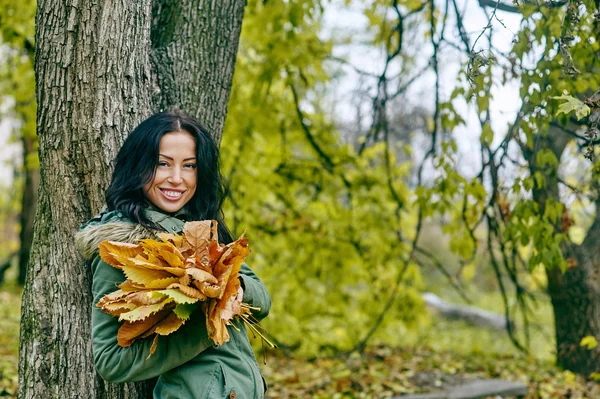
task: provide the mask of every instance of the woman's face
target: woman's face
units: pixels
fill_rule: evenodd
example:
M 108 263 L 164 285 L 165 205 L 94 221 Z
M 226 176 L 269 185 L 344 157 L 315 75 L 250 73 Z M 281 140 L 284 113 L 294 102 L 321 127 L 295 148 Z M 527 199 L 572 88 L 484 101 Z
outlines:
M 196 190 L 197 178 L 196 144 L 194 138 L 186 131 L 169 132 L 161 138 L 159 150 L 159 157 L 153 180 L 144 186 L 144 194 L 150 202 L 163 211 L 170 213 L 176 212 L 183 208 L 192 198 Z

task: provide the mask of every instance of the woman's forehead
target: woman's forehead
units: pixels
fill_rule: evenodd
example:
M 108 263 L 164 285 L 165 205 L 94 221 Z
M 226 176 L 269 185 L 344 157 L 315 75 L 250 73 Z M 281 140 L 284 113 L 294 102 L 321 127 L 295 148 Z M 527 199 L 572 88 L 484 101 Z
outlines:
M 166 155 L 170 157 L 179 156 L 177 157 L 185 156 L 191 156 L 195 157 L 196 151 L 196 143 L 192 135 L 184 131 L 179 131 L 177 132 L 171 132 L 166 134 L 161 138 L 159 150 L 161 155 Z

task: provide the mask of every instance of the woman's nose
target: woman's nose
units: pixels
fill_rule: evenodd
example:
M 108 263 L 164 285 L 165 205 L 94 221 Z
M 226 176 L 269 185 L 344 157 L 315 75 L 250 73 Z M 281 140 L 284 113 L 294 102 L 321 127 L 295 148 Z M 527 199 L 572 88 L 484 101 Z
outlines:
M 176 168 L 175 168 L 170 175 L 168 181 L 171 183 L 176 184 L 180 184 L 182 181 L 182 179 L 180 171 Z

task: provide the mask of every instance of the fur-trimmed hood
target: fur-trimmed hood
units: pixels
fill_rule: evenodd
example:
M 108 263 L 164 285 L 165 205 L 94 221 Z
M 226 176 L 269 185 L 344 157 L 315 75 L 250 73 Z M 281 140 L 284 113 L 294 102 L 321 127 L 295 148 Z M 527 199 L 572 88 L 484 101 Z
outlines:
M 155 232 L 139 224 L 134 224 L 129 222 L 119 221 L 115 221 L 101 224 L 89 224 L 75 234 L 75 244 L 78 251 L 86 260 L 92 258 L 98 250 L 99 244 L 106 240 L 131 243 L 136 243 L 140 240 L 146 238 L 156 238 Z

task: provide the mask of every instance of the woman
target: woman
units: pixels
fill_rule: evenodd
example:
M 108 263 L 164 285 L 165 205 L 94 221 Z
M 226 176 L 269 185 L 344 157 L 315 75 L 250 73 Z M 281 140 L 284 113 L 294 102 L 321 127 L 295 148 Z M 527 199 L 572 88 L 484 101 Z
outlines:
M 230 243 L 232 239 L 221 217 L 221 206 L 225 196 L 224 183 L 219 171 L 218 149 L 207 131 L 195 120 L 180 112 L 162 112 L 154 115 L 144 121 L 129 135 L 118 154 L 111 184 L 106 193 L 106 210 L 82 226 L 76 237 L 77 247 L 87 259 L 91 259 L 92 283 L 94 305 L 105 295 L 116 290 L 116 285 L 126 280 L 123 272 L 104 262 L 98 255 L 98 244 L 105 240 L 134 243 L 145 238 L 157 238 L 155 233 L 163 231 L 180 234 L 185 221 L 213 219 L 218 221 L 219 238 L 222 243 Z M 176 333 L 160 337 L 156 352 L 146 361 L 152 339 L 137 340 L 129 347 L 120 347 L 117 343 L 118 319 L 94 306 L 92 312 L 92 343 L 96 369 L 103 378 L 112 382 L 130 382 L 159 377 L 153 393 L 155 398 L 263 398 L 266 387 L 242 323 L 237 324 L 238 330 L 229 327 L 230 340 L 219 348 L 207 336 L 205 317 L 201 311 L 196 311 Z M 247 265 L 243 264 L 240 274 L 244 302 L 261 309 L 253 314 L 259 321 L 268 315 L 270 307 L 270 298 L 264 286 Z

